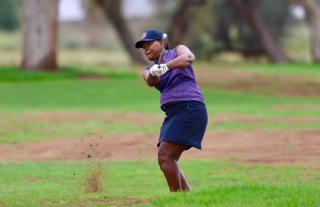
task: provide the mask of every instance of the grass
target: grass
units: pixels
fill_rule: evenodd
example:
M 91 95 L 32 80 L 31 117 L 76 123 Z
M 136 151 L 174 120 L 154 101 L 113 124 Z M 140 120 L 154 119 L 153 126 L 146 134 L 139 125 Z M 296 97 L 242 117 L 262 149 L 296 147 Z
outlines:
M 320 176 L 319 171 L 293 166 L 281 166 L 277 167 L 229 162 L 222 160 L 200 161 L 182 161 L 181 165 L 194 191 L 188 194 L 182 193 L 170 194 L 160 171 L 155 161 L 146 160 L 127 162 L 109 162 L 91 160 L 79 162 L 44 162 L 0 163 L 0 207 L 15 206 L 117 206 L 163 207 L 165 206 L 208 207 L 320 207 Z M 158 132 L 159 125 L 149 121 L 149 117 L 161 119 L 163 115 L 159 108 L 159 94 L 145 86 L 138 73 L 137 66 L 132 66 L 128 57 L 122 50 L 114 35 L 107 38 L 111 51 L 82 48 L 71 49 L 61 48 L 59 52 L 59 65 L 72 65 L 77 67 L 62 67 L 63 70 L 57 73 L 19 71 L 14 65 L 20 64 L 21 37 L 20 32 L 10 33 L 0 32 L 0 65 L 10 65 L 0 68 L 0 144 L 34 142 L 46 139 L 54 139 L 58 137 L 75 138 L 111 133 L 125 133 L 139 131 Z M 319 130 L 320 97 L 299 97 L 262 95 L 261 90 L 257 84 L 257 91 L 232 91 L 225 88 L 203 87 L 209 114 L 208 130 L 234 131 L 259 130 Z M 198 63 L 195 68 L 210 71 L 210 75 L 215 76 L 215 69 L 234 70 L 265 75 L 275 74 L 306 77 L 317 83 L 320 79 L 319 66 L 305 63 L 275 65 L 259 64 L 245 60 L 237 54 L 226 54 L 210 63 Z M 308 41 L 308 31 L 304 25 L 289 31 L 290 36 L 284 41 L 285 49 L 292 58 L 299 61 L 310 61 Z M 102 192 L 86 193 L 87 180 L 99 166 L 103 169 Z M 60 46 L 82 40 L 84 33 L 67 31 L 61 27 Z M 142 125 L 126 118 L 114 120 L 109 117 L 110 113 L 136 113 L 146 117 Z M 75 114 L 89 118 L 76 120 L 72 118 Z M 43 114 L 52 118 L 33 118 Z M 61 113 L 67 120 L 56 119 Z M 243 121 L 242 117 L 254 121 Z
M 121 80 L 130 79 L 138 79 L 136 72 L 125 70 L 119 70 L 119 68 L 115 68 L 107 70 L 102 71 L 98 69 L 93 70 L 90 68 L 84 68 L 68 67 L 62 66 L 59 71 L 55 72 L 41 71 L 29 71 L 21 70 L 14 66 L 4 66 L 0 68 L 1 77 L 0 75 L 0 82 L 30 82 L 53 81 L 64 80 L 87 79 L 95 79 L 93 78 L 100 79 L 123 79 Z
M 264 207 L 278 207 L 309 206 L 313 206 L 315 207 L 319 205 L 319 200 L 316 194 L 320 191 L 315 192 L 314 186 L 308 185 L 301 186 L 287 185 L 241 185 L 239 186 L 232 186 L 216 187 L 209 190 L 204 190 L 187 196 L 181 194 L 173 198 L 169 197 L 155 201 L 156 206 L 171 206 L 175 207 L 182 206 L 201 206 L 224 207 L 234 206 L 241 207 L 251 206 Z M 309 199 L 302 199 L 306 197 Z
M 196 64 L 195 68 L 199 70 L 218 69 L 222 70 L 227 68 L 227 70 L 237 71 L 246 73 L 247 72 L 254 72 L 258 74 L 265 75 L 274 75 L 272 74 L 280 75 L 284 75 L 296 77 L 310 77 L 319 82 L 320 80 L 320 76 L 319 65 L 311 63 L 304 62 L 290 63 L 271 65 L 267 63 L 263 63 L 251 62 L 252 63 L 245 62 L 235 63 L 237 64 L 224 62 L 222 63 L 216 63 L 214 64 L 206 62 L 201 62 Z
M 235 163 L 222 160 L 200 161 L 181 161 L 182 168 L 194 190 L 190 193 L 169 193 L 164 179 L 155 161 L 147 160 L 123 162 L 112 162 L 91 160 L 78 162 L 44 162 L 0 163 L 0 206 L 131 206 L 150 207 L 175 206 L 198 207 L 204 206 L 225 207 L 316 207 L 320 206 L 320 174 L 315 170 L 291 166 L 269 166 Z M 127 133 L 139 131 L 158 133 L 159 124 L 150 121 L 151 118 L 161 119 L 163 115 L 159 108 L 159 93 L 145 86 L 137 71 L 110 67 L 110 69 L 65 67 L 59 73 L 37 72 L 23 72 L 14 67 L 0 67 L 0 144 L 33 142 L 60 137 L 75 138 L 111 133 Z M 320 98 L 316 96 L 310 97 L 299 97 L 262 95 L 257 91 L 236 91 L 220 88 L 203 87 L 203 91 L 209 114 L 208 130 L 234 131 L 249 130 L 319 130 Z M 291 65 L 270 66 L 250 64 L 246 66 L 240 65 L 235 70 L 253 70 L 258 73 L 305 74 L 313 74 L 314 82 L 318 81 L 319 73 L 312 65 L 303 73 L 304 65 Z M 102 168 L 102 192 L 86 193 L 86 180 L 98 166 Z M 127 114 L 132 113 L 143 121 L 139 122 L 126 118 L 112 120 L 112 113 Z M 242 121 L 241 117 L 252 119 L 253 122 Z M 211 66 L 203 64 L 206 70 L 211 70 Z M 77 114 L 84 119 L 72 118 Z M 221 66 L 212 66 L 213 76 L 215 67 Z M 60 115 L 66 118 L 59 119 Z M 269 73 L 264 71 L 270 69 Z
M 144 109 L 143 103 L 147 102 L 146 106 L 150 105 L 149 99 L 154 103 L 158 102 L 156 93 L 153 93 L 144 86 L 142 82 L 126 80 L 118 81 L 119 80 L 109 81 L 50 81 L 41 83 L 37 82 L 25 83 L 25 82 L 13 84 L 9 83 L 2 83 L 0 94 L 2 102 L 0 108 L 5 108 L 18 111 L 26 109 L 36 109 L 43 110 L 60 109 L 73 110 L 94 109 L 114 110 L 121 109 L 125 110 L 140 109 Z
M 320 80 L 320 76 L 319 65 L 315 64 L 307 63 L 296 63 L 294 64 L 282 64 L 271 66 L 267 64 L 263 64 L 255 65 L 257 64 L 245 65 L 238 67 L 240 68 L 244 68 L 249 69 L 265 74 L 278 74 L 301 75 L 306 76 L 311 75 L 319 81 Z
M 49 120 L 45 121 L 40 119 L 31 122 L 26 118 L 22 119 L 19 117 L 9 120 L 3 121 L 1 119 L 0 124 L 3 127 L 0 130 L 1 139 L 0 137 L 0 144 L 11 144 L 24 143 L 49 139 L 54 139 L 58 137 L 69 138 L 78 138 L 99 137 L 103 135 L 120 134 L 134 132 L 140 132 L 142 131 L 148 133 L 148 132 L 153 133 L 157 132 L 159 128 L 158 124 L 151 123 L 151 124 L 146 123 L 146 125 L 142 126 L 131 121 L 127 121 L 121 120 L 117 121 L 107 120 L 101 119 L 101 116 L 97 116 L 96 120 L 93 118 L 89 120 L 73 120 L 65 121 Z M 27 115 L 24 117 L 28 117 Z
M 0 47 L 1 49 L 10 50 L 17 50 L 21 47 L 18 45 L 21 45 L 21 34 L 17 32 L 9 32 L 1 31 L 0 34 Z
M 1 173 L 0 202 L 5 206 L 47 206 L 79 206 L 86 204 L 90 206 L 131 206 L 135 204 L 146 207 L 155 206 L 219 206 L 242 207 L 253 206 L 257 207 L 272 206 L 276 207 L 319 206 L 320 202 L 319 194 L 320 190 L 320 176 L 319 172 L 296 167 L 285 166 L 281 167 L 268 167 L 260 165 L 239 164 L 222 161 L 182 161 L 182 167 L 195 191 L 187 194 L 181 193 L 169 194 L 162 175 L 154 162 L 148 161 L 120 162 L 109 162 L 99 163 L 103 172 L 102 191 L 95 193 L 85 193 L 85 181 L 98 163 L 93 161 L 74 163 L 55 163 L 51 162 L 7 164 L 3 162 L 0 166 Z
M 136 70 L 121 70 L 111 69 L 105 70 L 97 69 L 64 67 L 61 71 L 56 73 L 44 72 L 30 72 L 20 71 L 13 67 L 1 67 L 0 72 L 0 113 L 3 118 L 0 117 L 0 143 L 21 143 L 59 137 L 72 138 L 86 136 L 97 136 L 110 133 L 124 133 L 142 131 L 156 133 L 159 128 L 157 124 L 150 123 L 143 117 L 163 117 L 162 113 L 159 107 L 159 93 L 148 87 L 143 83 Z M 204 95 L 209 114 L 209 121 L 208 130 L 234 131 L 253 130 L 314 130 L 319 129 L 320 101 L 319 97 L 291 97 L 262 95 L 258 92 L 232 91 L 225 89 L 203 88 Z M 76 121 L 72 119 L 60 122 L 53 119 L 28 121 L 28 117 L 39 114 L 47 114 L 52 117 L 56 114 L 63 114 L 67 117 L 77 114 L 89 114 L 92 118 Z M 145 119 L 144 125 L 134 123 L 125 119 L 116 121 L 105 119 L 111 114 L 104 114 L 100 112 L 117 112 L 121 113 L 134 112 L 140 114 L 140 119 Z M 304 67 L 282 65 L 284 66 L 268 66 L 272 68 L 282 68 L 280 69 L 271 69 L 276 72 L 304 70 Z M 317 78 L 318 71 L 313 68 L 309 68 L 305 71 L 314 72 L 314 77 Z M 244 122 L 240 117 L 249 117 L 254 122 Z M 267 70 L 264 65 L 260 65 L 257 71 Z M 248 70 L 257 66 L 248 65 Z M 236 70 L 246 70 L 240 67 Z
M 158 97 L 159 95 L 150 89 L 145 87 L 141 81 L 133 80 L 121 80 L 99 81 L 60 80 L 58 81 L 0 83 L 0 109 L 4 118 L 0 118 L 1 134 L 0 143 L 18 143 L 58 137 L 66 137 L 97 136 L 101 134 L 112 133 L 147 131 L 155 133 L 158 131 L 158 125 L 145 120 L 144 125 L 140 125 L 124 120 L 113 121 L 103 118 L 109 114 L 99 114 L 103 112 L 120 112 L 118 113 L 136 112 L 140 114 L 140 119 L 147 117 L 159 117 L 163 116 L 159 108 Z M 204 89 L 209 115 L 213 122 L 209 122 L 208 130 L 221 130 L 225 131 L 262 129 L 267 130 L 290 129 L 295 130 L 320 128 L 318 122 L 311 123 L 312 120 L 317 120 L 320 114 L 319 99 L 268 97 L 233 92 L 210 90 Z M 91 114 L 92 118 L 76 121 L 72 119 L 61 122 L 54 120 L 37 120 L 29 121 L 27 117 L 41 113 L 47 113 L 52 117 L 58 113 L 65 114 L 70 117 L 74 114 Z M 240 116 L 252 118 L 256 122 L 244 122 L 235 117 Z M 303 106 L 297 109 L 286 108 L 280 109 L 276 107 L 287 106 Z M 227 121 L 213 121 L 225 116 L 230 117 Z M 297 122 L 288 122 L 289 117 Z M 310 122 L 299 121 L 299 118 L 306 121 Z

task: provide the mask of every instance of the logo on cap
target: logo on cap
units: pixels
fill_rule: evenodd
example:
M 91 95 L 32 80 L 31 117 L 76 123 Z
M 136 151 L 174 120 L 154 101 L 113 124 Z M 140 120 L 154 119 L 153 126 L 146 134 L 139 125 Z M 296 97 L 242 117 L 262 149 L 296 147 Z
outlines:
M 147 32 L 146 32 L 142 33 L 142 34 L 141 38 L 144 39 L 146 38 L 147 34 Z

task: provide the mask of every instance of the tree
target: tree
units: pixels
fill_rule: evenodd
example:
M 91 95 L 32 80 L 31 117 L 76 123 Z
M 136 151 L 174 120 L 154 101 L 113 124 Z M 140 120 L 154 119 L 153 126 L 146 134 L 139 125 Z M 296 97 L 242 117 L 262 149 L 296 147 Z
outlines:
M 3 0 L 1 1 L 0 12 L 0 30 L 12 31 L 13 30 L 17 29 L 19 25 L 18 7 L 19 2 L 15 0 Z
M 289 62 L 289 59 L 279 45 L 272 36 L 268 26 L 265 23 L 259 14 L 258 10 L 259 6 L 260 0 L 224 0 L 225 3 L 239 16 L 246 21 L 246 22 L 251 29 L 257 36 L 270 62 L 275 63 Z
M 210 30 L 213 35 L 215 44 L 215 52 L 228 51 L 234 51 L 242 53 L 246 57 L 256 57 L 266 54 L 259 38 L 255 31 L 253 31 L 243 18 L 239 18 L 239 15 L 232 9 L 222 1 L 215 1 L 212 5 L 212 9 L 214 14 L 213 23 Z M 270 34 L 278 44 L 285 35 L 285 29 L 290 17 L 289 9 L 290 5 L 290 0 L 260 0 L 258 11 L 259 15 L 268 27 Z
M 123 15 L 121 7 L 122 3 L 122 0 L 96 0 L 96 3 L 102 7 L 104 11 L 105 15 L 110 21 L 116 30 L 126 50 L 130 56 L 132 61 L 138 63 L 142 63 L 142 64 L 146 63 L 146 61 L 142 55 L 134 48 L 134 40 L 130 30 L 126 23 L 126 22 Z
M 57 18 L 58 10 L 58 4 L 59 0 L 52 0 L 48 1 L 38 0 L 22 0 L 23 6 L 23 45 L 21 67 L 26 70 L 52 70 L 50 71 L 58 70 L 57 63 L 57 38 L 58 22 Z
M 91 48 L 96 48 L 102 45 L 103 41 L 104 41 L 101 37 L 101 36 L 106 28 L 106 20 L 104 15 L 104 11 L 102 9 L 99 5 L 97 5 L 95 1 L 88 1 L 86 0 L 81 2 L 83 7 L 86 12 L 86 23 L 87 31 L 86 29 L 87 37 L 87 46 Z
M 193 16 L 191 14 L 190 16 L 190 11 L 191 7 L 196 6 L 204 5 L 206 2 L 206 0 L 182 0 L 184 1 L 180 1 L 180 3 L 177 7 L 173 14 L 170 22 L 171 22 L 168 33 L 169 39 L 169 45 L 173 46 L 173 47 L 177 45 L 182 43 L 187 35 L 187 33 L 192 23 Z
M 307 15 L 307 20 L 309 24 L 310 28 L 310 32 L 311 36 L 310 41 L 311 39 L 311 52 L 313 60 L 315 63 L 320 64 L 320 1 L 318 0 L 296 0 L 296 4 L 297 3 L 304 7 L 305 10 Z

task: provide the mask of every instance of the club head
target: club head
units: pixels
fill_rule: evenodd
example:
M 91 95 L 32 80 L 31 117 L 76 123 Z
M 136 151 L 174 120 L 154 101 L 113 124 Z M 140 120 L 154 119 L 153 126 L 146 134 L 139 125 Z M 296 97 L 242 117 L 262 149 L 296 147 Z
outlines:
M 162 37 L 162 41 L 164 44 L 163 45 L 164 49 L 168 49 L 168 45 L 167 47 L 168 43 L 168 35 L 165 33 L 163 33 Z
M 167 41 L 167 37 L 168 37 L 166 33 L 163 33 L 162 38 L 163 41 Z

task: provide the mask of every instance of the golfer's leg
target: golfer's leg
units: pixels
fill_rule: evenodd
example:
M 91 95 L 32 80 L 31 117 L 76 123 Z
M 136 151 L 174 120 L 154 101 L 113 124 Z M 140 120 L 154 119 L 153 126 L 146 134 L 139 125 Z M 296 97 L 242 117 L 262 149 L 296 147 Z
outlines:
M 171 192 L 172 190 L 173 192 L 182 190 L 181 180 L 181 176 L 180 171 L 177 164 L 177 160 L 178 160 L 181 154 L 185 149 L 185 147 L 181 145 L 176 144 L 167 142 L 161 142 L 158 153 L 158 159 L 159 165 L 164 174 Z
M 191 191 L 191 189 L 184 175 L 180 169 L 179 168 L 180 174 L 181 186 L 183 191 Z M 180 159 L 181 153 L 177 160 L 178 161 Z
M 180 174 L 181 186 L 183 191 L 191 191 L 191 189 L 186 179 L 181 170 L 180 169 Z

